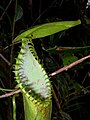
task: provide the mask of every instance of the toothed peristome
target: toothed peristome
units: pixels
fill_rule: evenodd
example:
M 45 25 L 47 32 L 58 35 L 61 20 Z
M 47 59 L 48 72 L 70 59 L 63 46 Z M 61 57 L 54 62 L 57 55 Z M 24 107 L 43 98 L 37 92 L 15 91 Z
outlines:
M 38 100 L 43 101 L 41 100 L 49 101 L 51 98 L 51 85 L 48 77 L 45 71 L 39 63 L 37 59 L 34 58 L 38 58 L 35 51 L 32 43 L 31 42 L 29 46 L 29 42 L 31 41 L 25 41 L 23 38 L 22 40 L 22 44 L 21 49 L 18 56 L 16 60 L 16 64 L 14 66 L 15 72 L 14 70 L 16 80 L 20 86 L 20 87 L 25 94 L 27 94 L 33 97 L 35 100 L 40 101 Z

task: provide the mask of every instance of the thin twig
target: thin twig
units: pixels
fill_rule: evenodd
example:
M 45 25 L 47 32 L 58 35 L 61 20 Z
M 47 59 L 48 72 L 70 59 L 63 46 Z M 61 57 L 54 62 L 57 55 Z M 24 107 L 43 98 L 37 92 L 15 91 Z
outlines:
M 71 68 L 80 63 L 89 58 L 90 58 L 90 55 L 87 56 L 82 58 L 68 65 L 63 67 L 64 68 L 61 68 L 50 74 L 48 75 L 51 77 L 56 75 L 64 71 L 66 71 Z
M 8 4 L 0 18 L 1 21 L 2 19 L 10 5 L 12 1 L 13 0 L 10 0 Z
M 8 64 L 9 67 L 11 65 L 9 61 L 0 53 L 0 57 Z
M 56 104 L 59 110 L 61 110 L 61 105 L 60 107 L 59 101 L 53 88 L 52 86 L 52 91 L 54 98 L 56 102 Z
M 0 96 L 0 98 L 3 98 L 11 96 L 15 94 L 17 94 L 21 92 L 20 88 L 19 90 L 18 90 L 8 93 L 5 94 Z

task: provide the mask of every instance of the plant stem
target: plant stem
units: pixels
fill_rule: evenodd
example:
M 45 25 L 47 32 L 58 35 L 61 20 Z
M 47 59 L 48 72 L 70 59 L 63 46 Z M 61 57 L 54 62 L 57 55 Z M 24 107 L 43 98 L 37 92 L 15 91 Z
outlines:
M 90 58 L 90 55 L 89 55 L 87 56 L 86 56 L 70 64 L 61 68 L 50 74 L 48 75 L 51 77 L 60 73 L 64 71 L 66 71 L 71 68 L 82 62 L 87 59 Z

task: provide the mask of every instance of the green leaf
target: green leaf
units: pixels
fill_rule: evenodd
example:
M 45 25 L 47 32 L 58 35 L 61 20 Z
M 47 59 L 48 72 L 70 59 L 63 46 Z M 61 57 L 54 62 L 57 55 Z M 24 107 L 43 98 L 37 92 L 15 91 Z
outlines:
M 25 37 L 30 38 L 32 35 L 32 39 L 39 38 L 51 35 L 56 33 L 70 28 L 80 24 L 81 23 L 80 20 L 76 20 L 78 21 L 67 21 L 55 22 L 43 24 L 38 26 L 34 26 L 34 27 L 24 32 L 18 36 L 13 40 L 13 44 L 20 42 L 20 39 L 23 38 L 27 38 Z
M 86 23 L 89 24 L 90 24 L 90 19 L 86 18 Z
M 62 59 L 63 63 L 64 66 L 69 64 L 79 59 L 75 56 L 74 55 L 75 53 L 87 50 L 89 50 L 90 46 L 78 47 L 64 47 L 58 46 L 60 47 L 55 47 L 47 49 L 43 49 L 45 48 L 42 49 L 48 52 L 56 54 L 60 54 L 60 55 Z
M 63 55 L 62 59 L 64 67 L 65 66 L 71 64 L 71 63 L 76 61 L 77 59 L 78 61 L 78 58 L 72 54 L 66 53 L 67 54 Z
M 20 20 L 23 15 L 23 10 L 21 6 L 19 5 L 17 5 L 17 7 L 15 17 L 15 22 L 19 20 L 19 18 Z

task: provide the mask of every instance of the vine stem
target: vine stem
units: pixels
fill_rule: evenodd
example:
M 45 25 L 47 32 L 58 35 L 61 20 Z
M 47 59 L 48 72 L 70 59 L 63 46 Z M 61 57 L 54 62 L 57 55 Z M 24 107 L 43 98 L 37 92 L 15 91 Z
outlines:
M 87 59 L 90 58 L 90 55 L 89 55 L 87 56 L 86 56 L 70 64 L 61 68 L 50 74 L 48 75 L 51 77 L 56 75 L 64 71 L 66 71 L 71 68 L 82 62 Z
M 11 65 L 10 70 L 10 81 L 9 86 L 11 89 L 12 81 L 12 70 L 13 58 L 13 54 L 14 46 L 11 47 L 10 61 Z M 15 21 L 16 23 L 15 18 L 16 20 L 16 14 L 17 4 L 17 0 L 15 2 L 15 13 L 12 26 L 12 42 L 14 38 L 15 25 Z M 12 106 L 12 101 L 10 97 L 9 100 L 9 109 L 8 107 L 9 111 L 8 109 L 10 116 L 9 114 L 9 118 L 7 119 L 13 120 Z M 11 95 L 11 94 L 10 93 L 10 95 Z M 6 94 L 6 96 L 7 96 L 7 95 Z
M 10 97 L 11 96 L 22 92 L 21 91 L 19 88 L 18 90 L 14 91 L 1 95 L 0 94 L 0 98 Z

